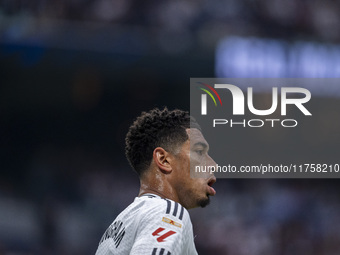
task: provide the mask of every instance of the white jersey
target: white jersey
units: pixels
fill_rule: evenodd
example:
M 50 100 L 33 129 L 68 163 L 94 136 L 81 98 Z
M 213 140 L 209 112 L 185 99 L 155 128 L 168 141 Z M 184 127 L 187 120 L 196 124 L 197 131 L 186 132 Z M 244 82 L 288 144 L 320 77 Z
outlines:
M 185 208 L 178 203 L 168 199 L 164 199 L 153 194 L 146 194 L 140 197 L 136 197 L 133 203 L 131 204 L 122 212 L 118 216 L 105 232 L 99 243 L 96 255 L 191 255 L 197 254 L 194 242 L 192 225 L 189 214 Z

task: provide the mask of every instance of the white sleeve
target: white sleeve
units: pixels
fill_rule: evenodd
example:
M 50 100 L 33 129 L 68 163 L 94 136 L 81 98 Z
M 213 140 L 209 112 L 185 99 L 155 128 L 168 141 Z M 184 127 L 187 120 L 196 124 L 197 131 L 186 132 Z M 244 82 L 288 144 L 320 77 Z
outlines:
M 168 255 L 187 254 L 188 247 L 187 242 L 192 239 L 187 237 L 192 233 L 192 225 L 187 211 L 179 204 L 173 201 L 164 199 L 155 199 L 145 212 L 141 214 L 139 219 L 135 219 L 138 221 L 138 227 L 136 233 L 135 241 L 131 250 L 130 255 Z

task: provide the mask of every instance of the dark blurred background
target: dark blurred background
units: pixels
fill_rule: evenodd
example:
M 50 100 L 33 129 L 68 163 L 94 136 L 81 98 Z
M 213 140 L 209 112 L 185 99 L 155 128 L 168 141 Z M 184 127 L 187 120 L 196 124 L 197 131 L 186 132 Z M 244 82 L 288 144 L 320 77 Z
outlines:
M 165 1 L 111 0 L 0 0 L 0 9 L 0 254 L 13 255 L 44 254 L 94 254 L 102 234 L 118 213 L 131 203 L 138 192 L 138 176 L 132 172 L 124 156 L 124 140 L 128 127 L 137 115 L 156 106 L 189 110 L 189 78 L 195 77 L 340 77 L 340 3 L 336 1 L 306 0 L 169 0 Z M 295 255 L 331 255 L 340 254 L 340 183 L 338 179 L 324 179 L 230 180 L 220 179 L 216 184 L 217 195 L 208 208 L 191 210 L 198 254 L 235 255 Z M 340 88 L 335 87 L 330 90 L 321 87 L 319 95 L 313 95 L 313 100 L 338 113 Z M 311 149 L 324 139 L 330 139 L 327 130 L 338 134 L 339 118 L 335 118 L 333 125 L 311 143 Z M 274 129 L 270 135 L 279 136 Z

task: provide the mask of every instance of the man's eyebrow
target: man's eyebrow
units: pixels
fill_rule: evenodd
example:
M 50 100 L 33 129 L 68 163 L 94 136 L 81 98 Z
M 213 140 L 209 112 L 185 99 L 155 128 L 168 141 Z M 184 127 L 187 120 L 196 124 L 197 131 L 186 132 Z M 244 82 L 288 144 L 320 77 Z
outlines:
M 208 146 L 206 143 L 202 142 L 198 142 L 193 145 L 195 146 L 202 146 L 203 148 L 207 148 Z

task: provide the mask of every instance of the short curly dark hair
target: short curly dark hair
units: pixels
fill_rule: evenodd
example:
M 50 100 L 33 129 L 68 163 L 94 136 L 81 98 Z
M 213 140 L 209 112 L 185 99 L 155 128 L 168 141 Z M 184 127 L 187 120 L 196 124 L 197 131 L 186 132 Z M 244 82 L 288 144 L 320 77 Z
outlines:
M 155 108 L 148 112 L 142 112 L 141 116 L 138 117 L 130 127 L 125 140 L 126 144 L 125 153 L 128 160 L 133 169 L 141 176 L 144 171 L 149 167 L 153 156 L 153 152 L 156 147 L 161 147 L 170 152 L 171 153 L 175 153 L 177 148 L 183 144 L 188 138 L 186 130 L 190 126 L 200 129 L 199 125 L 193 117 L 190 117 L 189 113 L 185 111 L 176 109 L 171 111 L 166 108 L 162 110 Z

